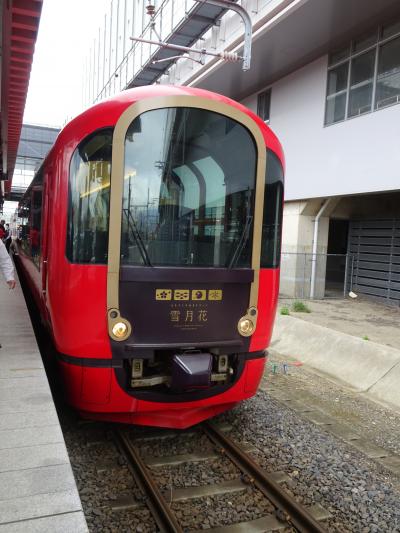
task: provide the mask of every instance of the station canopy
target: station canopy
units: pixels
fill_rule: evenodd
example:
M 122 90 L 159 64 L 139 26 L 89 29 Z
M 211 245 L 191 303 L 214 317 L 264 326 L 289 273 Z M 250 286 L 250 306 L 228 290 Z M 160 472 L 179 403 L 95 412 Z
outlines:
M 42 0 L 0 0 L 1 34 L 1 69 L 0 140 L 0 206 L 10 190 L 21 132 L 22 123 L 32 64 L 35 45 L 37 37 L 42 7 Z

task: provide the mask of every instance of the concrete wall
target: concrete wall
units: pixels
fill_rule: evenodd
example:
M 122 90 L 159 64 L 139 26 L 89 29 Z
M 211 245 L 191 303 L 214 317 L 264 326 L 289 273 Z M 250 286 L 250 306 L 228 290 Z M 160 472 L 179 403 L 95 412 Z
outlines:
M 400 111 L 400 105 L 396 105 L 339 123 L 324 128 L 324 122 L 327 68 L 327 56 L 323 56 L 272 85 L 271 115 L 270 126 L 282 142 L 286 159 L 286 183 L 285 200 L 291 200 L 400 189 Z M 256 111 L 257 95 L 253 95 L 241 102 Z
M 312 256 L 315 216 L 323 203 L 319 201 L 299 201 L 297 202 L 286 202 L 284 209 L 283 220 L 282 245 L 280 291 L 282 295 L 299 298 L 306 298 L 310 297 L 312 263 L 316 260 L 316 275 L 315 296 L 323 299 L 325 291 L 326 256 L 322 255 Z M 329 224 L 329 217 L 323 217 L 319 219 L 317 254 L 327 254 Z

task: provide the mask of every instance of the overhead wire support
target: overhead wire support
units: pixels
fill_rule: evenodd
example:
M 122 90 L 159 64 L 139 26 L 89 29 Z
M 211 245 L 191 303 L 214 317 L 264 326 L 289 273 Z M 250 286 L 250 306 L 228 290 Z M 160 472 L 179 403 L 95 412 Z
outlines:
M 229 0 L 194 0 L 197 2 L 204 4 L 210 4 L 235 11 L 242 18 L 244 25 L 244 42 L 243 57 L 240 59 L 243 59 L 243 63 L 242 68 L 244 72 L 250 69 L 251 61 L 252 32 L 252 22 L 249 13 L 242 6 L 235 3 Z
M 251 59 L 252 29 L 252 25 L 250 16 L 244 8 L 229 0 L 195 0 L 196 2 L 204 4 L 212 4 L 222 8 L 232 10 L 239 14 L 244 23 L 244 40 L 243 57 L 235 52 L 224 51 L 222 52 L 212 52 L 205 49 L 198 50 L 185 46 L 178 45 L 164 41 L 161 38 L 155 27 L 155 7 L 151 2 L 147 7 L 147 13 L 151 18 L 150 28 L 155 34 L 158 40 L 146 39 L 142 37 L 130 37 L 130 40 L 157 46 L 161 48 L 174 50 L 182 52 L 189 53 L 189 56 L 183 55 L 175 56 L 159 60 L 155 60 L 154 63 L 157 63 L 173 59 L 187 58 L 197 62 L 203 65 L 205 64 L 205 56 L 213 56 L 225 61 L 235 62 L 239 61 L 243 61 L 242 70 L 246 71 L 250 69 Z M 193 55 L 199 55 L 199 60 L 191 57 Z
M 186 52 L 193 54 L 198 54 L 202 56 L 208 55 L 222 59 L 222 60 L 235 62 L 243 59 L 243 57 L 233 52 L 222 52 L 218 53 L 206 51 L 205 49 L 200 50 L 196 50 L 192 48 L 184 46 L 168 43 L 164 41 L 153 41 L 153 40 L 136 37 L 129 37 L 133 41 L 156 45 L 161 46 L 159 47 L 164 48 Z M 183 56 L 174 56 L 174 58 L 180 58 Z M 199 61 L 204 65 L 204 61 Z M 171 59 L 170 57 L 165 59 Z

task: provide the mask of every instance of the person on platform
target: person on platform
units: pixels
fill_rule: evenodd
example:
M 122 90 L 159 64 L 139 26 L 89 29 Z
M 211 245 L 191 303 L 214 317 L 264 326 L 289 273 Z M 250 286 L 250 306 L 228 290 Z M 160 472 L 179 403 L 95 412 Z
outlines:
M 12 243 L 12 238 L 11 234 L 10 225 L 7 223 L 5 227 L 6 233 L 6 234 L 3 241 L 6 247 L 8 254 L 10 250 L 11 241 Z
M 0 220 L 0 240 L 3 240 L 6 235 L 5 222 L 5 220 Z
M 0 268 L 7 283 L 10 289 L 14 289 L 16 285 L 16 282 L 14 278 L 14 269 L 13 264 L 4 244 L 0 239 Z

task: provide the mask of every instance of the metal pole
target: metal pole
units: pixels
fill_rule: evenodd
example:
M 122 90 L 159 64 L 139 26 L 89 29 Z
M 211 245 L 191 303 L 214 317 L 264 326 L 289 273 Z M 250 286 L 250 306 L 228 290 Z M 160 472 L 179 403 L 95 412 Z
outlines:
M 319 221 L 322 215 L 331 202 L 332 198 L 329 198 L 325 200 L 316 216 L 314 223 L 313 249 L 312 252 L 312 264 L 311 279 L 310 298 L 313 299 L 315 298 L 316 274 L 316 270 L 318 239 Z
M 96 39 L 94 39 L 93 44 L 93 70 L 92 89 L 92 96 L 90 104 L 93 104 L 95 97 L 96 89 L 95 91 L 96 71 Z
M 354 254 L 352 257 L 351 273 L 350 288 L 350 292 L 352 292 L 353 286 L 353 279 L 354 263 Z
M 123 30 L 123 49 L 122 54 L 123 60 L 125 59 L 127 54 L 126 49 L 126 30 L 128 17 L 127 16 L 127 0 L 125 0 L 124 3 L 124 8 L 123 25 L 124 29 Z M 125 74 L 125 80 L 123 86 L 122 83 L 122 68 L 121 66 L 120 79 L 120 89 L 125 88 L 127 84 L 128 68 L 128 61 L 126 61 Z
M 90 48 L 89 59 L 89 67 L 88 86 L 88 103 L 90 106 L 91 102 L 91 85 L 92 67 L 92 51 Z
M 111 0 L 110 19 L 110 27 L 109 52 L 109 69 L 108 80 L 107 84 L 111 85 L 111 80 L 110 82 L 111 76 L 111 63 L 112 43 L 112 28 L 113 20 L 112 22 L 113 16 L 113 0 Z
M 235 53 L 229 52 L 224 52 L 218 53 L 210 52 L 203 50 L 195 50 L 189 47 L 178 45 L 173 44 L 162 41 L 155 41 L 138 37 L 129 37 L 133 41 L 149 44 L 155 44 L 163 48 L 199 54 L 200 56 L 207 55 L 213 56 L 218 58 L 232 61 L 236 61 L 243 58 Z
M 345 274 L 344 281 L 343 296 L 345 299 L 347 290 L 348 274 L 348 261 L 349 255 L 347 252 L 345 262 Z
M 119 18 L 120 4 L 120 0 L 117 0 L 117 5 L 116 9 L 117 13 L 116 28 L 116 40 L 115 49 L 116 47 L 115 56 L 115 68 L 114 72 L 116 73 L 118 66 L 118 54 L 119 34 Z M 114 94 L 115 92 L 115 76 L 114 78 Z
M 99 26 L 98 39 L 98 58 L 97 78 L 97 85 L 95 97 L 96 98 L 99 93 L 100 85 L 100 74 L 101 54 L 101 30 Z
M 101 95 L 102 95 L 105 88 L 106 72 L 106 46 L 107 26 L 107 14 L 105 14 L 104 20 L 104 24 L 103 45 L 103 77 Z

